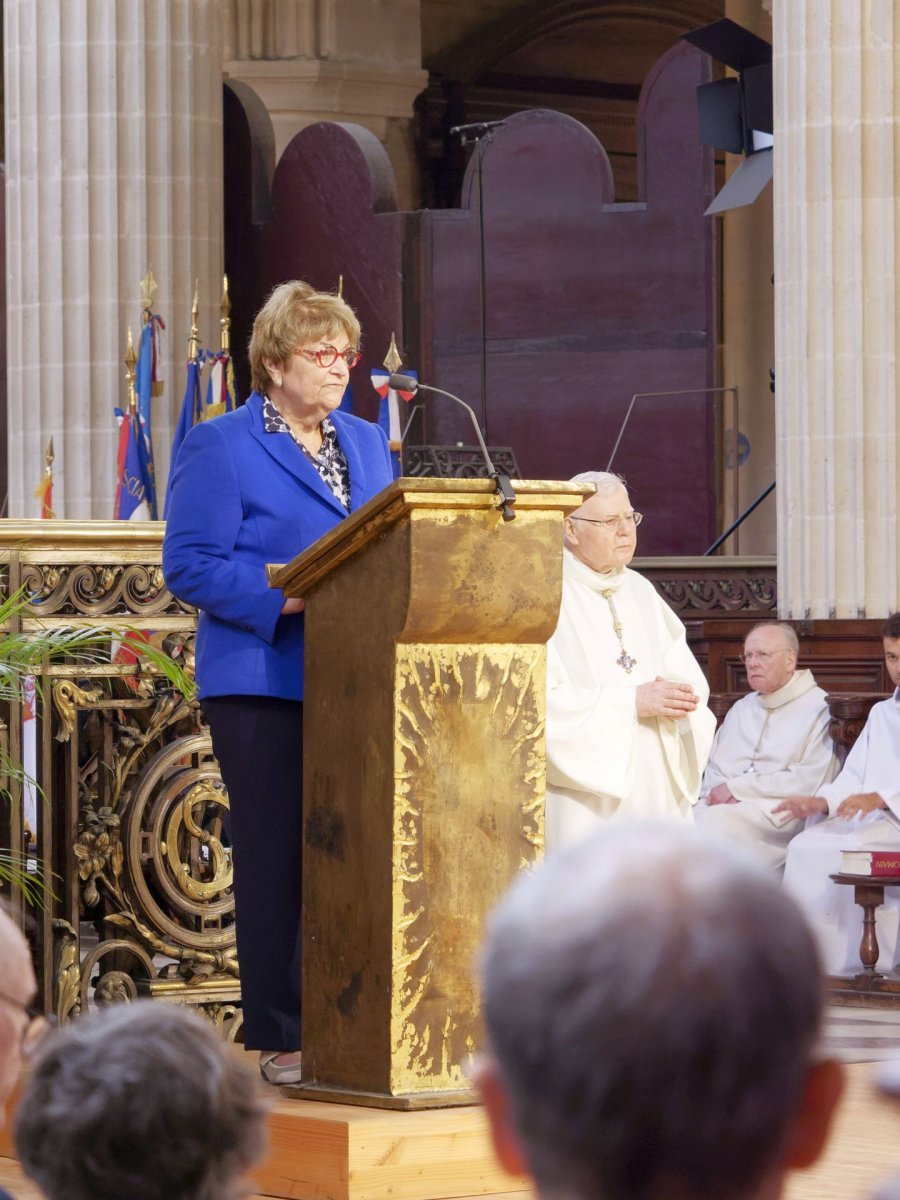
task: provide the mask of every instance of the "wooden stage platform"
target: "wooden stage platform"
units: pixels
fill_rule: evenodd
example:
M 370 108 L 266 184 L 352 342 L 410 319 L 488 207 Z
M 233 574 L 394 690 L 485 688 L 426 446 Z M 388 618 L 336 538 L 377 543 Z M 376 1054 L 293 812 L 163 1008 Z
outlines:
M 256 1196 L 303 1200 L 471 1200 L 490 1196 L 510 1200 L 530 1200 L 526 1181 L 508 1176 L 493 1164 L 482 1114 L 477 1107 L 402 1113 L 288 1099 L 276 1102 L 270 1118 L 270 1153 L 252 1181 Z M 900 1104 L 876 1094 L 871 1082 L 877 1063 L 850 1063 L 847 1087 L 828 1154 L 814 1169 L 791 1176 L 784 1194 L 786 1200 L 867 1200 L 876 1184 L 900 1168 Z M 42 1200 L 41 1194 L 22 1174 L 13 1156 L 7 1128 L 0 1139 L 0 1183 L 18 1200 Z

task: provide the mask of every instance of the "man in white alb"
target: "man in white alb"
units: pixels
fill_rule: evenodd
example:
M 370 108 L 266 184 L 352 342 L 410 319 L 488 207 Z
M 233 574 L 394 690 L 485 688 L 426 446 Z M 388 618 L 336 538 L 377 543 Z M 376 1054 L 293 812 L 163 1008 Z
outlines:
M 833 883 L 829 876 L 840 871 L 841 850 L 900 850 L 900 612 L 887 619 L 882 631 L 886 667 L 895 691 L 891 697 L 874 706 L 839 775 L 814 795 L 783 801 L 781 807 L 795 817 L 829 816 L 798 834 L 788 847 L 784 883 L 805 910 L 818 938 L 826 971 L 833 974 L 860 970 L 859 948 L 862 926 L 862 909 L 854 903 L 854 888 Z M 879 947 L 878 970 L 891 970 L 897 962 L 900 919 L 900 889 L 887 888 L 884 903 L 876 911 L 876 931 Z
M 825 692 L 817 686 L 810 670 L 797 670 L 799 640 L 790 625 L 773 622 L 754 626 L 745 638 L 743 658 L 752 692 L 733 704 L 717 734 L 704 775 L 696 817 L 716 834 L 747 841 L 772 869 L 782 869 L 789 841 L 803 829 L 804 821 L 788 812 L 773 812 L 786 797 L 811 795 L 835 776 L 838 764 L 828 729 L 830 717 Z
M 548 644 L 547 751 L 547 849 L 582 836 L 598 820 L 620 815 L 690 819 L 715 729 L 715 719 L 707 706 L 708 684 L 687 644 L 684 625 L 659 596 L 652 584 L 627 567 L 634 555 L 640 514 L 635 512 L 619 476 L 588 471 L 572 481 L 596 483 L 597 492 L 565 520 L 562 603 L 557 629 Z

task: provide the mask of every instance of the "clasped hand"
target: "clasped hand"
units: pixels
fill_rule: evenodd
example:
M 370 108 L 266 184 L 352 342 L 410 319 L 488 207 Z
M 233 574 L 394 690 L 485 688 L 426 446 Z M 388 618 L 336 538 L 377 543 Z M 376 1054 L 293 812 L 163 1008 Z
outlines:
M 636 688 L 636 709 L 638 717 L 666 717 L 672 719 L 679 719 L 692 712 L 698 707 L 699 699 L 691 685 L 668 680 L 658 675 L 654 681 L 641 684 Z

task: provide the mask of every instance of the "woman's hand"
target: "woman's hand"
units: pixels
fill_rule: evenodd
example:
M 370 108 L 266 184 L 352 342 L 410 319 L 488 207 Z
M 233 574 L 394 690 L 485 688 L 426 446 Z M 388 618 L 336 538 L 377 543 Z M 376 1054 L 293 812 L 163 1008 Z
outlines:
M 304 610 L 305 603 L 304 599 L 299 597 L 290 597 L 285 599 L 281 611 L 282 615 L 296 614 Z

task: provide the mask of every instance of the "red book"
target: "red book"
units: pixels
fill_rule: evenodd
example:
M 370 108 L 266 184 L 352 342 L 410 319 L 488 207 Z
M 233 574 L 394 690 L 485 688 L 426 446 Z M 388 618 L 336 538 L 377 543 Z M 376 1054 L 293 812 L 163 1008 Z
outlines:
M 840 873 L 877 877 L 900 876 L 900 851 L 875 850 L 871 851 L 853 850 L 841 851 Z

